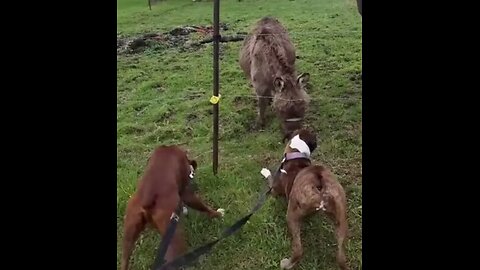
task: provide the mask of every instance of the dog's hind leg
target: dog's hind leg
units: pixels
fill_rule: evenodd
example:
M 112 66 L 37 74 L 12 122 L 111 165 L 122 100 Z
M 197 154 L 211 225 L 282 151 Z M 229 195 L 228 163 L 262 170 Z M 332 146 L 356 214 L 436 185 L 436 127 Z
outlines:
M 187 246 L 184 234 L 184 230 L 181 224 L 177 224 L 175 231 L 167 250 L 164 259 L 168 262 L 183 254 L 187 251 Z M 153 223 L 162 236 L 164 236 L 166 232 L 172 216 L 175 210 L 175 206 L 171 206 L 173 207 L 169 207 L 170 211 L 162 209 L 155 210 L 152 216 Z
M 146 221 L 144 215 L 143 210 L 140 205 L 136 196 L 134 196 L 129 200 L 126 211 L 126 215 L 124 221 L 124 234 L 122 244 L 122 249 L 121 270 L 128 270 L 130 258 L 134 249 L 136 240 L 137 240 L 141 232 L 145 229 Z
M 196 210 L 207 214 L 208 216 L 213 217 L 220 217 L 224 215 L 224 209 L 219 208 L 218 210 L 214 210 L 203 202 L 199 197 L 197 194 L 195 194 L 193 190 L 187 188 L 184 192 L 182 196 L 182 199 L 185 204 L 190 207 Z
M 290 232 L 292 239 L 292 254 L 291 258 L 286 258 L 282 259 L 280 265 L 282 269 L 290 269 L 294 267 L 299 261 L 303 255 L 303 250 L 301 240 L 301 215 L 298 213 L 299 209 L 290 201 L 288 206 L 287 215 L 287 220 L 288 228 Z
M 335 193 L 334 191 L 332 197 L 327 204 L 326 209 L 326 213 L 329 218 L 333 223 L 335 227 L 335 235 L 337 242 L 337 250 L 336 259 L 340 269 L 343 270 L 348 270 L 349 268 L 347 262 L 345 251 L 345 240 L 347 240 L 348 234 L 348 226 L 346 204 L 346 200 L 342 186 L 337 186 Z
M 337 257 L 336 255 L 337 262 L 341 270 L 347 270 L 349 269 L 347 265 L 345 252 L 344 241 L 348 233 L 348 228 L 346 219 L 344 219 L 339 222 L 337 221 L 335 225 L 335 231 L 337 242 Z

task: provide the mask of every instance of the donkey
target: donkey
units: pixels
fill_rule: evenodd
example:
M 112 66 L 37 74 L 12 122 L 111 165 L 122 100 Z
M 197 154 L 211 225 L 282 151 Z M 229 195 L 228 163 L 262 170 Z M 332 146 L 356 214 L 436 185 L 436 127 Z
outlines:
M 283 134 L 283 140 L 290 139 L 291 134 L 296 130 L 302 127 L 304 117 L 310 101 L 310 98 L 306 91 L 306 85 L 310 77 L 309 73 L 303 73 L 298 76 L 295 67 L 296 56 L 294 47 L 285 28 L 277 19 L 269 17 L 265 17 L 258 21 L 256 25 L 244 41 L 243 45 L 240 51 L 239 63 L 245 75 L 254 87 L 258 100 L 258 117 L 256 123 L 257 127 L 262 128 L 265 126 L 265 111 L 267 106 L 272 104 L 273 99 L 273 107 L 277 116 L 281 122 L 281 127 Z

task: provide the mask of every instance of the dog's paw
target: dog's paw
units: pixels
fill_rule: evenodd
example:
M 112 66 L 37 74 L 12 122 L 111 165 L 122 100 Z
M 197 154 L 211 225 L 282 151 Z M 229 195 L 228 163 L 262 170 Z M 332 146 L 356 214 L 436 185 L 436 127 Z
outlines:
M 266 168 L 261 168 L 263 169 L 259 172 L 266 178 L 269 178 L 267 177 L 271 176 L 271 174 L 270 170 Z
M 281 269 L 290 269 L 294 266 L 291 262 L 289 258 L 285 258 L 281 260 L 280 265 Z
M 188 208 L 184 206 L 183 209 L 183 214 L 186 215 L 188 214 Z
M 215 211 L 219 213 L 220 213 L 221 217 L 223 217 L 225 213 L 225 209 L 221 208 L 220 208 Z

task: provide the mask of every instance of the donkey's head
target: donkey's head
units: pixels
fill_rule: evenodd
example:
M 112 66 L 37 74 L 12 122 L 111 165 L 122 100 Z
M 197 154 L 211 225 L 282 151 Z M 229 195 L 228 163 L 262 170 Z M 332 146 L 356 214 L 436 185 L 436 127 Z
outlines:
M 310 99 L 306 91 L 306 86 L 310 77 L 309 73 L 303 73 L 296 77 L 286 75 L 282 76 L 276 77 L 274 81 L 274 89 L 275 89 L 273 101 L 273 106 L 278 117 L 281 122 L 282 131 L 285 139 L 287 138 L 296 130 L 302 127 L 304 117 L 310 101 Z

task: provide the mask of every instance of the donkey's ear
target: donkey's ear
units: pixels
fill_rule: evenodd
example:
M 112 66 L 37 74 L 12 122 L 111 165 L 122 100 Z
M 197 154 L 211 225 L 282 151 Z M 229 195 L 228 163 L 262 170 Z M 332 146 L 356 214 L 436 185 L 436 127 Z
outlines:
M 298 83 L 301 87 L 305 88 L 310 78 L 310 74 L 308 73 L 303 73 L 301 74 L 297 77 L 297 85 Z
M 195 171 L 197 168 L 197 164 L 196 160 L 190 160 L 190 164 L 194 169 Z
M 283 90 L 284 86 L 284 82 L 282 78 L 278 77 L 276 79 L 275 77 L 274 84 L 275 89 L 277 92 L 281 92 Z

